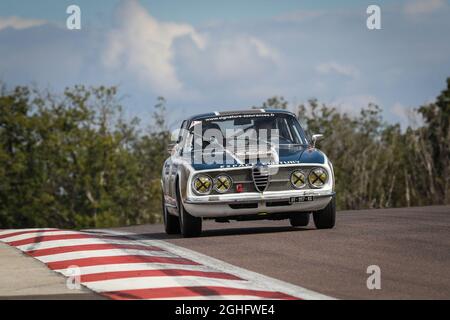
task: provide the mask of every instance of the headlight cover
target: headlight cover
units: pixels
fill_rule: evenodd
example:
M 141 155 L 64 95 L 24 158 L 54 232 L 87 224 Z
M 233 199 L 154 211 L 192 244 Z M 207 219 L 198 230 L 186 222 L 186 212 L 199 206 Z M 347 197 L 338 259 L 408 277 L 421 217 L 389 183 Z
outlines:
M 308 176 L 308 180 L 311 186 L 312 186 L 316 188 L 320 188 L 324 186 L 328 179 L 328 175 L 326 170 L 322 168 L 315 168 L 310 171 L 310 172 Z
M 211 191 L 213 184 L 212 178 L 207 175 L 201 174 L 200 174 L 196 176 L 195 176 L 192 183 L 192 186 L 195 192 L 202 195 L 209 194 Z
M 228 191 L 232 187 L 233 183 L 231 177 L 230 177 L 227 175 L 218 175 L 214 180 L 214 189 L 219 193 L 224 193 Z
M 291 174 L 290 178 L 290 182 L 293 188 L 294 187 L 296 189 L 300 189 L 304 187 L 306 184 L 306 177 L 303 171 L 301 170 L 294 170 Z

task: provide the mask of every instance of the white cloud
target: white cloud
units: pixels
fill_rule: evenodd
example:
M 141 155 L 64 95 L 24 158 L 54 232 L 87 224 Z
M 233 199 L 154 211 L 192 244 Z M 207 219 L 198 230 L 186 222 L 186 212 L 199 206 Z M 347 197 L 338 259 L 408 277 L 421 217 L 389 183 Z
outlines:
M 371 103 L 375 104 L 380 105 L 379 100 L 375 96 L 366 94 L 361 94 L 359 95 L 355 95 L 340 97 L 331 102 L 330 105 L 335 106 L 339 111 L 347 113 L 351 115 L 358 115 L 362 108 L 366 107 Z
M 393 114 L 399 117 L 400 118 L 407 118 L 409 114 L 410 111 L 409 108 L 408 108 L 402 104 L 397 102 L 397 103 L 394 104 L 391 110 Z
M 416 16 L 416 15 L 432 13 L 443 8 L 447 5 L 446 0 L 416 0 L 412 1 L 408 1 L 405 5 L 404 8 L 404 12 L 408 15 Z
M 320 74 L 336 74 L 341 75 L 352 78 L 358 78 L 359 76 L 359 70 L 353 66 L 340 64 L 335 62 L 329 62 L 320 64 L 316 67 L 316 71 Z
M 110 69 L 127 71 L 139 78 L 140 82 L 150 87 L 161 94 L 171 94 L 179 92 L 183 86 L 178 77 L 172 61 L 174 56 L 173 43 L 177 38 L 188 35 L 199 49 L 205 47 L 205 39 L 189 24 L 184 24 L 160 22 L 153 17 L 135 0 L 121 2 L 118 11 L 120 25 L 109 33 L 107 44 L 103 57 L 103 61 L 106 67 Z
M 413 108 L 405 106 L 404 104 L 397 102 L 392 106 L 392 107 L 390 111 L 396 117 L 395 121 L 397 121 L 401 126 L 404 129 L 410 126 L 414 128 L 417 128 L 423 124 L 423 119 L 415 112 Z
M 220 81 L 246 81 L 251 77 L 260 76 L 280 60 L 278 51 L 257 37 L 244 34 L 227 34 L 213 28 L 201 33 L 189 24 L 162 22 L 153 17 L 138 1 L 132 0 L 122 2 L 117 9 L 119 25 L 110 32 L 107 39 L 107 44 L 102 56 L 105 67 L 110 71 L 126 72 L 140 83 L 159 95 L 172 96 L 197 96 L 205 87 L 220 85 Z M 204 88 L 192 87 L 196 84 L 203 84 Z
M 270 47 L 262 41 L 250 36 L 240 35 L 231 38 L 227 37 L 222 39 L 218 39 L 212 43 L 207 48 L 206 53 L 211 55 L 211 65 L 206 68 L 212 67 L 211 71 L 217 76 L 222 79 L 235 79 L 251 77 L 260 74 L 264 71 L 267 64 L 277 63 L 279 59 L 277 51 Z
M 254 47 L 256 50 L 259 56 L 263 58 L 266 58 L 275 62 L 279 62 L 279 56 L 277 51 L 273 48 L 269 47 L 266 43 L 259 39 L 254 37 L 249 37 L 249 41 L 250 45 Z
M 278 51 L 272 47 L 269 43 L 251 35 L 235 33 L 233 34 L 223 33 L 219 30 L 209 30 L 207 43 L 204 50 L 200 50 L 193 45 L 189 39 L 180 40 L 177 44 L 176 53 L 176 66 L 189 92 L 196 102 L 207 101 L 221 109 L 225 106 L 250 105 L 263 100 L 267 97 L 274 94 L 274 85 L 280 75 L 280 66 L 283 62 Z
M 14 16 L 10 16 L 12 17 L 0 17 L 0 30 L 8 28 L 20 29 L 24 29 L 39 26 L 47 23 L 47 21 L 38 19 L 32 19 L 22 18 Z

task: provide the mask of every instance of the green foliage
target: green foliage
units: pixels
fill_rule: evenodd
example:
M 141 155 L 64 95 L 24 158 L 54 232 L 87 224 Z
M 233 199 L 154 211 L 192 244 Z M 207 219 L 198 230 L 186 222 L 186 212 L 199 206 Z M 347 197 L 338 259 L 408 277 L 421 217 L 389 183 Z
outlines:
M 169 134 L 161 131 L 147 135 L 138 135 L 136 119 L 126 122 L 121 115 L 121 107 L 117 102 L 116 89 L 103 87 L 91 88 L 77 86 L 71 89 L 66 89 L 62 98 L 58 99 L 47 93 L 31 92 L 28 88 L 18 87 L 10 93 L 3 89 L 0 100 L 0 227 L 50 226 L 74 228 L 113 226 L 154 222 L 159 221 L 159 174 L 165 147 L 161 136 Z M 161 128 L 165 125 L 160 121 L 157 125 Z
M 429 182 L 432 186 L 433 196 L 435 201 L 439 201 L 440 197 L 447 204 L 450 200 L 450 108 L 450 77 L 447 80 L 447 88 L 440 93 L 435 102 L 420 107 L 418 111 L 423 117 L 426 127 L 419 131 L 421 142 L 423 141 L 423 148 L 427 151 L 422 156 L 422 161 L 427 167 Z
M 288 105 L 288 102 L 281 96 L 274 96 L 266 100 L 261 106 L 254 106 L 251 108 L 256 109 L 287 109 Z

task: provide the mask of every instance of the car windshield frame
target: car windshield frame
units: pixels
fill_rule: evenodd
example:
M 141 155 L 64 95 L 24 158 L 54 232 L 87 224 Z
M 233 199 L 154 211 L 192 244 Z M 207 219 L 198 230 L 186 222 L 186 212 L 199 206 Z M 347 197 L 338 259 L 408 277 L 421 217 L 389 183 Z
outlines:
M 189 126 L 189 137 L 187 142 L 187 146 L 192 147 L 194 141 L 193 137 L 195 136 L 194 129 L 197 125 L 202 124 L 202 131 L 205 132 L 207 128 L 212 128 L 220 130 L 225 140 L 226 140 L 233 136 L 226 136 L 227 130 L 239 128 L 242 134 L 251 129 L 255 129 L 257 121 L 268 121 L 272 120 L 272 128 L 277 129 L 279 134 L 279 141 L 278 143 L 280 148 L 294 146 L 299 146 L 304 147 L 310 145 L 305 132 L 298 120 L 294 115 L 286 113 L 266 112 L 268 113 L 248 114 L 237 114 L 225 116 L 218 116 L 207 118 L 192 120 Z M 239 131 L 233 137 L 240 136 Z M 235 123 L 240 121 L 243 123 L 239 125 Z M 203 139 L 203 133 L 199 136 Z M 248 135 L 246 138 L 249 139 Z

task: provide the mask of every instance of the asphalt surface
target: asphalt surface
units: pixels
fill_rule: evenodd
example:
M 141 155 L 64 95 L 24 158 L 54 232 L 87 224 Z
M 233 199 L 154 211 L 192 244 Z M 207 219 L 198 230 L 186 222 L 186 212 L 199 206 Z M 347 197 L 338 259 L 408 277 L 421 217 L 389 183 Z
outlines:
M 303 228 L 291 228 L 287 220 L 281 221 L 265 221 L 221 223 L 205 222 L 202 237 L 185 239 L 178 236 L 169 236 L 164 233 L 162 225 L 143 225 L 116 229 L 135 233 L 146 239 L 160 239 L 210 256 L 238 266 L 328 295 L 342 299 L 450 299 L 450 206 L 436 206 L 432 207 L 347 211 L 338 212 L 336 229 L 328 230 L 316 230 L 311 220 L 310 226 Z M 368 290 L 366 283 L 368 276 L 367 267 L 371 265 L 378 265 L 381 269 L 381 290 Z

